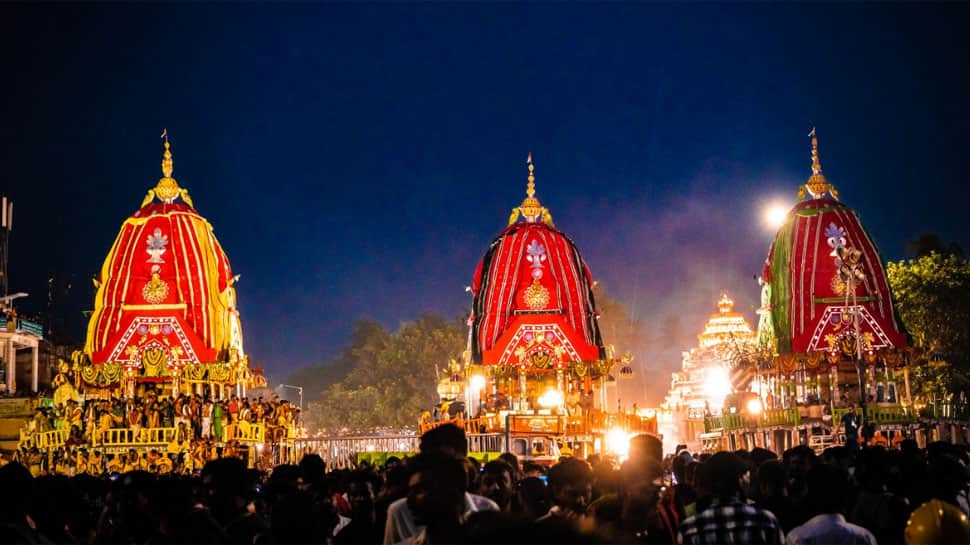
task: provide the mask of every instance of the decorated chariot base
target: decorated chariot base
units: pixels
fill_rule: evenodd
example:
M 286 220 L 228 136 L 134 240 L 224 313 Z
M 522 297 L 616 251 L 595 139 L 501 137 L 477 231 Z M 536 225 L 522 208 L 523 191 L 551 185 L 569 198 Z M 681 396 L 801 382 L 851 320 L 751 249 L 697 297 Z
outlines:
M 20 434 L 20 452 L 35 456 L 71 451 L 76 458 L 81 447 L 103 453 L 135 453 L 143 457 L 154 451 L 164 458 L 171 454 L 183 458 L 191 452 L 241 453 L 255 464 L 258 453 L 286 452 L 295 437 L 296 411 L 287 402 L 258 398 L 253 391 L 267 386 L 261 369 L 251 369 L 245 351 L 234 285 L 238 280 L 208 221 L 198 213 L 188 192 L 173 179 L 173 158 L 166 130 L 161 177 L 145 197 L 140 208 L 124 221 L 94 283 L 97 289 L 83 350 L 74 353 L 70 362 L 62 362 L 52 383 L 53 399 L 36 402 L 39 406 Z
M 535 196 L 535 173 L 530 153 L 526 197 L 512 212 L 507 228 L 494 239 L 476 269 L 472 281 L 473 310 L 468 320 L 469 340 L 464 360 L 452 362 L 448 376 L 438 384 L 442 404 L 422 417 L 421 431 L 453 421 L 471 433 L 481 435 L 480 442 L 530 460 L 552 463 L 562 454 L 583 455 L 611 451 L 622 456 L 627 440 L 632 434 L 657 431 L 655 415 L 633 412 L 623 415 L 607 409 L 608 388 L 633 374 L 629 358 L 617 358 L 605 347 L 598 325 L 592 275 L 575 244 L 554 226 L 551 214 Z
M 812 173 L 798 195 L 802 200 L 789 211 L 768 252 L 760 282 L 762 293 L 756 343 L 742 345 L 726 359 L 732 378 L 731 393 L 723 404 L 694 417 L 704 421 L 703 444 L 709 450 L 767 447 L 777 451 L 806 443 L 819 451 L 833 444 L 861 441 L 887 445 L 896 444 L 909 436 L 924 444 L 932 440 L 970 441 L 970 419 L 965 408 L 943 405 L 919 407 L 912 402 L 909 368 L 923 357 L 918 350 L 907 345 L 907 336 L 895 310 L 881 255 L 855 212 L 843 203 L 822 172 L 815 130 L 812 134 Z

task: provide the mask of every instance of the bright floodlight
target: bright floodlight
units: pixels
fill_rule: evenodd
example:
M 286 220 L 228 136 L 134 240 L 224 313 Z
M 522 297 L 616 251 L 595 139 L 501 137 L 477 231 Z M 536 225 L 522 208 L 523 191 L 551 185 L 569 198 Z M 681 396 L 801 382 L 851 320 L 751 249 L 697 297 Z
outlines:
M 746 409 L 749 414 L 754 415 L 759 415 L 763 410 L 763 406 L 761 400 L 757 398 L 752 398 L 747 401 L 746 405 Z
M 480 391 L 485 387 L 486 383 L 486 378 L 482 375 L 475 374 L 470 379 L 470 385 L 473 391 Z
M 605 437 L 605 446 L 608 453 L 616 455 L 622 460 L 628 456 L 630 444 L 630 434 L 624 430 L 619 428 L 613 428 L 608 431 Z
M 774 203 L 769 205 L 768 205 L 764 212 L 763 220 L 765 225 L 771 228 L 776 229 L 780 228 L 784 223 L 788 214 L 788 208 L 786 205 L 779 203 Z
M 732 387 L 729 374 L 726 368 L 718 366 L 708 368 L 706 374 L 704 384 L 704 394 L 710 407 L 715 408 L 719 408 L 723 406 L 725 398 L 731 393 Z
M 563 393 L 555 389 L 549 389 L 537 399 L 537 403 L 542 407 L 548 408 L 561 406 L 564 401 Z

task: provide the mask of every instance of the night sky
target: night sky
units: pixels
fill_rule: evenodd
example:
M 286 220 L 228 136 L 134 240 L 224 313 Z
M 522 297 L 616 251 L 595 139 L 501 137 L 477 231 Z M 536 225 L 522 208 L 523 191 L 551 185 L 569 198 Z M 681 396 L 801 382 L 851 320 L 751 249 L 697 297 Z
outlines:
M 248 352 L 277 380 L 299 366 L 328 359 L 342 346 L 357 317 L 372 317 L 392 328 L 426 310 L 458 317 L 471 304 L 465 288 L 479 259 L 524 195 L 527 151 L 535 155 L 538 196 L 564 232 L 576 241 L 595 276 L 651 328 L 651 352 L 637 356 L 640 369 L 653 377 L 649 402 L 657 403 L 669 376 L 650 373 L 679 367 L 679 351 L 690 347 L 722 288 L 730 291 L 754 324 L 758 274 L 773 233 L 761 224 L 760 211 L 769 200 L 791 203 L 810 172 L 808 130 L 817 125 L 825 174 L 862 218 L 888 261 L 906 257 L 906 242 L 925 231 L 970 248 L 967 204 L 970 164 L 970 5 L 909 5 L 396 4 L 0 6 L 3 120 L 0 124 L 1 189 L 16 202 L 16 224 L 11 240 L 11 290 L 31 292 L 18 306 L 25 315 L 46 313 L 48 275 L 56 275 L 59 332 L 80 342 L 95 292 L 91 283 L 122 223 L 160 176 L 161 129 L 169 128 L 177 178 L 210 222 L 241 280 L 237 288 Z M 680 332 L 659 327 L 680 319 Z

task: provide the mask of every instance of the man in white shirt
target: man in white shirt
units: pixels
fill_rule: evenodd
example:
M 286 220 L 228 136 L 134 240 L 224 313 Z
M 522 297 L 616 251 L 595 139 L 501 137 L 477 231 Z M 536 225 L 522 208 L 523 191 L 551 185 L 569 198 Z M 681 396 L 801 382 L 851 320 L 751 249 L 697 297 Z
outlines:
M 390 504 L 388 511 L 383 540 L 384 545 L 392 545 L 408 540 L 417 542 L 410 545 L 424 544 L 434 540 L 434 536 L 422 531 L 428 523 L 427 519 L 440 518 L 428 516 L 423 518 L 421 513 L 414 513 L 413 509 L 425 507 L 424 496 L 432 496 L 424 493 L 426 472 L 417 467 L 418 471 L 411 475 L 409 483 L 409 495 Z M 432 429 L 422 436 L 419 448 L 421 452 L 420 457 L 426 454 L 444 455 L 460 461 L 467 455 L 467 439 L 463 430 L 452 424 L 448 424 Z M 461 484 L 461 492 L 463 496 L 456 497 L 452 503 L 463 508 L 458 514 L 459 523 L 463 522 L 473 513 L 480 511 L 499 511 L 498 505 L 490 499 L 467 492 L 467 478 Z M 424 510 L 436 510 L 445 509 L 446 505 L 432 505 Z M 438 528 L 444 532 L 451 530 L 442 526 Z M 439 537 L 438 541 L 447 543 Z
M 872 533 L 860 526 L 848 523 L 842 513 L 843 503 L 849 492 L 848 475 L 838 467 L 823 464 L 810 469 L 806 479 L 808 487 L 808 503 L 817 514 L 804 524 L 791 530 L 786 537 L 786 545 L 809 545 L 820 544 L 843 545 L 876 545 L 876 540 Z
M 383 541 L 384 545 L 394 545 L 419 534 L 424 528 L 424 524 L 417 521 L 408 506 L 408 498 L 402 498 L 390 504 L 388 511 L 388 516 Z M 499 511 L 498 505 L 493 501 L 485 497 L 465 492 L 464 497 L 463 511 L 460 516 L 462 522 L 468 519 L 473 513 L 481 511 Z

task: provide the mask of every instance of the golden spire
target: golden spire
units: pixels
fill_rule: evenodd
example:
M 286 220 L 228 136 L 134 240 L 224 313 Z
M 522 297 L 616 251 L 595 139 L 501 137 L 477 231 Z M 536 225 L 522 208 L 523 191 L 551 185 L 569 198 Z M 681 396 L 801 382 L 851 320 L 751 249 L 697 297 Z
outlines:
M 834 198 L 838 199 L 838 193 L 832 185 L 827 180 L 822 172 L 818 149 L 818 140 L 814 126 L 808 136 L 811 137 L 812 149 L 811 155 L 812 159 L 812 174 L 805 185 L 799 192 L 799 199 L 803 198 L 806 194 L 806 192 L 816 199 L 822 197 L 827 192 L 831 194 Z
M 162 135 L 164 139 L 164 146 L 165 150 L 163 155 L 163 159 L 161 165 L 164 178 L 170 178 L 173 171 L 173 164 L 172 155 L 170 149 L 170 144 L 168 138 L 167 129 L 164 129 Z
M 540 202 L 535 196 L 535 183 L 534 166 L 531 153 L 530 151 L 527 158 L 527 164 L 529 173 L 526 192 L 527 196 L 519 207 L 514 209 L 510 218 L 509 225 L 516 222 L 520 214 L 529 223 L 535 222 L 540 219 L 551 226 L 553 225 L 551 215 L 547 209 L 543 207 Z
M 179 197 L 190 206 L 193 206 L 191 199 L 188 194 L 187 190 L 180 188 L 175 180 L 172 176 L 173 170 L 173 162 L 167 130 L 168 129 L 164 129 L 160 137 L 164 139 L 164 151 L 161 166 L 163 177 L 158 182 L 154 189 L 150 189 L 142 204 L 143 207 L 148 204 L 156 197 L 160 200 L 166 203 L 172 203 L 175 199 Z

